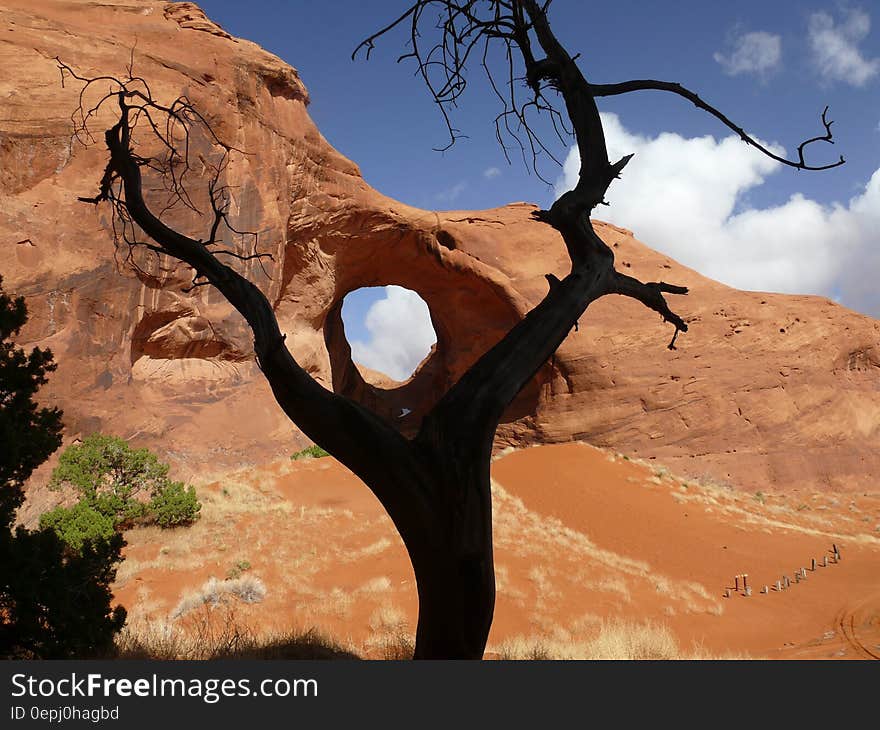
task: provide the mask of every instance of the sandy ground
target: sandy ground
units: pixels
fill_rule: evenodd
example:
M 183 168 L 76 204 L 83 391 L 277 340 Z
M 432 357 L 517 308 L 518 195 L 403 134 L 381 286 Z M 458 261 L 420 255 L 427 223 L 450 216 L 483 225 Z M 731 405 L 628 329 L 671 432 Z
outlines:
M 676 478 L 663 468 L 577 443 L 527 448 L 495 459 L 492 468 L 498 598 L 487 656 L 498 656 L 517 643 L 564 647 L 591 639 L 603 623 L 616 619 L 669 627 L 684 654 L 799 659 L 880 659 L 880 493 L 744 493 L 731 487 Z M 129 544 L 114 587 L 117 599 L 129 609 L 131 626 L 184 627 L 201 607 L 199 595 L 208 580 L 240 576 L 260 579 L 266 590 L 263 600 L 249 604 L 229 595 L 221 603 L 257 633 L 315 628 L 365 656 L 383 656 L 384 647 L 413 636 L 417 614 L 414 579 L 403 546 L 374 496 L 347 470 L 330 457 L 277 463 L 264 470 L 230 474 L 196 483 L 204 505 L 202 519 L 192 527 L 169 530 L 142 528 L 125 533 Z M 747 574 L 752 595 L 735 590 L 735 575 Z M 792 585 L 778 592 L 774 584 L 786 574 Z M 795 583 L 795 572 L 804 567 L 807 577 Z M 840 549 L 841 561 L 833 562 L 832 544 Z

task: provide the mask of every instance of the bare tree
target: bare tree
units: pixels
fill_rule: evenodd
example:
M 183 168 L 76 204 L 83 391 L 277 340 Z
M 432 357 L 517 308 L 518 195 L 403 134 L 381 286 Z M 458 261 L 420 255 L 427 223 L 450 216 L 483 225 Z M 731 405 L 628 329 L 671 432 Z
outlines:
M 544 299 L 471 367 L 428 412 L 412 439 L 360 404 L 324 388 L 303 370 L 286 346 L 272 308 L 261 290 L 221 259 L 262 258 L 255 242 L 245 253 L 223 246 L 223 230 L 233 231 L 222 174 L 233 149 L 216 137 L 208 123 L 185 97 L 165 106 L 154 98 L 146 81 L 128 72 L 127 78 L 84 78 L 59 61 L 63 77 L 71 76 L 82 84 L 81 103 L 74 120 L 81 137 L 102 108 L 113 102 L 118 108 L 118 121 L 104 134 L 109 157 L 97 196 L 82 200 L 112 205 L 119 251 L 144 249 L 188 265 L 194 271 L 193 286 L 212 285 L 241 313 L 253 331 L 256 358 L 282 410 L 308 436 L 359 476 L 383 504 L 403 539 L 414 568 L 420 602 L 415 658 L 481 658 L 493 618 L 495 594 L 489 462 L 496 428 L 506 407 L 560 346 L 591 302 L 610 293 L 631 297 L 660 314 L 674 329 L 670 349 L 688 324 L 666 304 L 665 294 L 687 294 L 686 288 L 663 282 L 643 282 L 615 270 L 613 252 L 595 233 L 589 216 L 632 157 L 610 162 L 596 98 L 647 89 L 666 91 L 686 98 L 736 132 L 743 141 L 776 160 L 799 169 L 822 169 L 843 163 L 810 167 L 803 152 L 813 141 L 832 141 L 830 121 L 823 115 L 824 134 L 799 145 L 796 159 L 786 159 L 767 149 L 719 111 L 679 84 L 644 79 L 606 85 L 590 83 L 553 33 L 547 15 L 550 3 L 533 0 L 418 0 L 398 18 L 360 44 L 368 54 L 377 39 L 403 26 L 409 30 L 407 59 L 413 59 L 446 120 L 452 144 L 457 135 L 447 112 L 466 87 L 465 68 L 472 62 L 482 64 L 503 108 L 495 123 L 499 141 L 508 150 L 511 138 L 533 164 L 551 153 L 533 124 L 536 115 L 548 120 L 561 138 L 572 133 L 581 156 L 578 184 L 535 218 L 559 231 L 571 261 L 571 272 L 561 280 L 548 274 L 549 289 Z M 142 169 L 159 172 L 172 203 L 192 206 L 187 182 L 193 170 L 190 148 L 197 130 L 217 150 L 209 172 L 210 227 L 205 238 L 194 238 L 171 227 L 145 202 Z M 112 86 L 91 108 L 84 101 L 101 83 Z M 136 133 L 152 138 L 154 153 L 148 156 L 135 141 Z

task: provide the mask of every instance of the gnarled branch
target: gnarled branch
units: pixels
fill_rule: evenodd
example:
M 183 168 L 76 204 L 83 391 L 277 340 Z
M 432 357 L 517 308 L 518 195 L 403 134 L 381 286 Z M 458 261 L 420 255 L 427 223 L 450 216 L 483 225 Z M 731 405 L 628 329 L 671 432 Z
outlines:
M 662 293 L 682 295 L 689 293 L 687 288 L 662 282 L 650 282 L 644 283 L 630 276 L 615 271 L 615 275 L 608 293 L 619 294 L 633 298 L 660 314 L 665 321 L 674 325 L 675 330 L 667 349 L 673 350 L 678 332 L 687 332 L 688 326 L 680 316 L 671 311 Z
M 103 136 L 110 155 L 96 196 L 80 199 L 93 204 L 110 203 L 117 246 L 128 253 L 140 246 L 193 268 L 193 287 L 211 284 L 243 315 L 253 333 L 256 358 L 281 408 L 304 433 L 339 458 L 374 491 L 396 524 L 403 514 L 429 513 L 423 468 L 399 432 L 362 405 L 324 388 L 299 365 L 288 349 L 271 305 L 260 289 L 233 268 L 219 261 L 218 254 L 244 261 L 267 256 L 257 251 L 246 253 L 216 247 L 221 222 L 235 233 L 241 233 L 230 222 L 219 179 L 233 148 L 221 143 L 221 163 L 215 166 L 210 184 L 211 223 L 207 237 L 200 239 L 190 237 L 170 227 L 149 206 L 144 196 L 142 170 L 147 164 L 131 149 L 139 121 L 150 117 L 153 121 L 147 125 L 148 135 L 161 135 L 170 157 L 178 157 L 186 168 L 190 134 L 204 126 L 209 138 L 217 140 L 206 120 L 191 110 L 188 102 L 164 106 L 153 100 L 146 86 L 131 87 L 132 80 L 101 77 L 101 82 L 111 81 L 111 89 L 88 111 L 79 110 L 80 131 L 84 139 L 89 139 L 88 124 L 108 102 L 115 102 L 119 119 Z M 64 63 L 62 69 L 85 85 L 80 100 L 96 81 L 77 75 Z M 173 179 L 173 186 L 182 185 L 187 170 L 181 168 Z M 411 536 L 411 521 L 398 526 L 405 540 Z M 393 464 L 399 480 L 389 481 L 388 464 Z M 172 118 L 163 125 L 154 123 L 164 115 Z
M 825 133 L 803 141 L 797 147 L 797 159 L 793 160 L 778 155 L 763 145 L 719 110 L 706 102 L 694 92 L 677 83 L 652 80 L 631 80 L 614 84 L 590 84 L 589 87 L 592 94 L 597 97 L 613 96 L 641 90 L 655 90 L 673 93 L 690 101 L 698 108 L 709 113 L 738 135 L 742 141 L 758 150 L 771 159 L 796 169 L 817 171 L 835 168 L 845 163 L 844 156 L 840 156 L 837 162 L 815 166 L 806 164 L 804 152 L 808 145 L 821 141 L 834 144 L 831 128 L 833 121 L 827 120 L 828 106 L 824 107 L 821 118 Z

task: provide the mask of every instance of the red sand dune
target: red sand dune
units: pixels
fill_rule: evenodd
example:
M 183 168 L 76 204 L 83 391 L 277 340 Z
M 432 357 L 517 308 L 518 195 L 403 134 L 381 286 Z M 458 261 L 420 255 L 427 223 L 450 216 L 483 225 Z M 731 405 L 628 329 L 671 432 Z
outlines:
M 488 648 L 490 656 L 515 637 L 526 637 L 562 647 L 589 639 L 603 621 L 615 618 L 664 624 L 672 630 L 685 653 L 695 646 L 712 656 L 739 655 L 773 658 L 880 658 L 880 554 L 880 494 L 747 494 L 727 488 L 676 479 L 660 469 L 578 443 L 530 448 L 505 455 L 494 462 L 496 563 L 498 578 L 496 617 Z M 377 501 L 349 471 L 330 458 L 276 465 L 272 471 L 247 473 L 203 488 L 204 519 L 188 531 L 164 532 L 151 528 L 129 532 L 128 562 L 120 572 L 116 597 L 131 610 L 132 622 L 165 620 L 185 592 L 197 589 L 210 574 L 222 579 L 234 562 L 246 557 L 250 574 L 261 577 L 268 590 L 264 602 L 241 608 L 246 622 L 259 629 L 317 628 L 369 656 L 377 656 L 382 643 L 397 633 L 413 634 L 416 618 L 415 586 L 404 549 Z M 754 594 L 724 593 L 741 573 L 746 573 Z M 841 562 L 820 567 L 833 542 L 841 550 Z M 779 593 L 771 587 L 785 573 L 792 579 L 792 587 Z M 807 579 L 794 584 L 794 572 L 806 566 Z M 814 556 L 820 566 L 809 570 Z

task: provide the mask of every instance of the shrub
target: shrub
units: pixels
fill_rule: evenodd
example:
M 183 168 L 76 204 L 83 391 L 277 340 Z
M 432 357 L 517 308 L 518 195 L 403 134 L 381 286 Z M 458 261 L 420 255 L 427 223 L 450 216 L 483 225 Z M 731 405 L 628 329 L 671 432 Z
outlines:
M 282 632 L 258 633 L 240 616 L 235 604 L 228 604 L 225 611 L 218 612 L 206 605 L 201 606 L 188 616 L 184 623 L 175 623 L 143 621 L 127 625 L 117 639 L 117 657 L 122 659 L 185 660 L 230 659 L 322 659 L 360 659 L 351 649 L 312 629 L 307 631 L 289 630 Z
M 196 591 L 184 596 L 170 614 L 172 619 L 177 619 L 203 606 L 213 608 L 230 602 L 230 597 L 236 598 L 245 603 L 258 603 L 263 601 L 268 593 L 263 581 L 256 576 L 246 575 L 233 579 L 229 579 L 221 581 L 212 576 Z
M 313 445 L 291 455 L 291 460 L 295 460 L 313 458 L 322 458 L 330 455 L 328 452 L 318 445 Z
M 54 531 L 61 540 L 73 550 L 81 554 L 85 542 L 108 541 L 116 532 L 113 518 L 95 509 L 83 500 L 71 507 L 58 507 L 40 516 L 40 528 L 44 530 L 50 529 Z
M 227 592 L 238 597 L 242 601 L 246 603 L 258 603 L 263 601 L 267 593 L 265 585 L 257 576 L 245 575 L 225 582 Z
M 237 561 L 233 567 L 227 572 L 226 580 L 232 580 L 240 577 L 245 572 L 251 569 L 251 564 L 247 559 L 242 559 Z
M 161 527 L 166 528 L 190 524 L 198 518 L 201 506 L 197 498 L 193 487 L 184 487 L 183 482 L 170 482 L 156 489 L 149 504 L 147 511 L 151 518 Z
M 36 348 L 27 354 L 9 341 L 28 319 L 24 299 L 5 296 L 0 285 L 0 658 L 50 659 L 94 656 L 108 651 L 126 619 L 124 607 L 111 608 L 111 584 L 121 557 L 122 537 L 110 530 L 109 539 L 100 539 L 101 515 L 80 510 L 74 519 L 65 512 L 56 512 L 50 520 L 75 526 L 85 517 L 78 551 L 67 545 L 53 529 L 27 530 L 21 527 L 12 532 L 16 512 L 23 501 L 23 485 L 33 472 L 61 443 L 61 411 L 37 407 L 33 396 L 46 381 L 46 374 L 56 369 L 50 351 Z
M 74 488 L 79 494 L 82 502 L 94 511 L 111 518 L 117 529 L 124 529 L 138 521 L 154 522 L 165 528 L 192 523 L 197 518 L 201 507 L 193 487 L 184 487 L 183 482 L 173 482 L 168 478 L 169 466 L 159 461 L 157 456 L 145 448 L 133 449 L 122 438 L 94 433 L 80 443 L 72 445 L 63 452 L 50 480 L 50 487 L 57 489 L 67 486 Z
M 84 541 L 79 552 L 66 545 L 52 529 L 30 530 L 19 528 L 3 550 L 3 583 L 0 587 L 0 658 L 58 659 L 100 657 L 111 651 L 115 635 L 126 622 L 126 610 L 120 606 L 111 607 L 112 593 L 110 587 L 115 577 L 124 541 L 121 535 L 114 533 L 106 540 Z
M 45 461 L 61 444 L 61 412 L 56 409 L 38 408 L 33 398 L 39 388 L 47 382 L 47 374 L 56 369 L 51 351 L 35 348 L 28 354 L 8 340 L 18 333 L 27 320 L 27 311 L 23 298 L 12 299 L 3 292 L 0 276 L 0 446 L 0 525 L 6 533 L 14 522 L 16 512 L 23 502 L 23 485 L 35 468 Z

